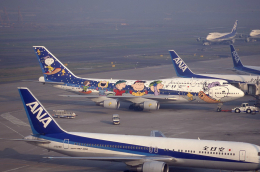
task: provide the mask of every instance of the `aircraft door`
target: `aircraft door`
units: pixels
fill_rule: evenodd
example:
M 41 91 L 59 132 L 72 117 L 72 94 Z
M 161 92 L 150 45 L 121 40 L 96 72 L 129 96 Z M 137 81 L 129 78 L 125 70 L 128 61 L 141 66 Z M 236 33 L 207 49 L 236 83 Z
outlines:
M 239 160 L 241 161 L 245 161 L 246 159 L 246 151 L 244 150 L 240 150 Z
M 64 139 L 63 143 L 63 147 L 64 149 L 68 149 L 69 147 L 69 139 Z
M 196 80 L 195 80 L 192 78 L 191 82 L 191 86 L 194 87 L 196 86 Z

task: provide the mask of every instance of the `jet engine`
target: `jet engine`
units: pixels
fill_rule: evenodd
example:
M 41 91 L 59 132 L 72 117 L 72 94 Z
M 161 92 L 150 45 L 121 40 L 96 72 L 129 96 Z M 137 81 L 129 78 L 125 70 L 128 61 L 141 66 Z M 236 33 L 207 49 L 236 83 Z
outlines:
M 150 162 L 145 162 L 142 166 L 138 167 L 137 166 L 137 171 L 140 172 L 167 172 L 169 171 L 169 167 L 166 163 L 157 161 L 148 161 Z
M 141 105 L 140 103 L 140 107 L 141 107 L 145 110 L 158 110 L 160 107 L 160 103 L 156 101 L 147 101 L 143 102 Z
M 114 99 L 106 99 L 108 100 L 103 100 L 105 101 L 99 103 L 97 104 L 106 108 L 117 109 L 120 107 L 120 102 L 118 100 Z

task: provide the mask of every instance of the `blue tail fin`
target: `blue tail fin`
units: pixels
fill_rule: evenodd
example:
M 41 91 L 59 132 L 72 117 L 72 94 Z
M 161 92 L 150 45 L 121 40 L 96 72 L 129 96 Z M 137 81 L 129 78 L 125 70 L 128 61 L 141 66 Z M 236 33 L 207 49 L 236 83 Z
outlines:
M 232 44 L 230 45 L 232 58 L 233 60 L 234 68 L 238 68 L 243 67 L 243 65 L 238 55 L 238 54 L 235 49 L 233 45 Z
M 231 32 L 232 33 L 236 33 L 237 29 L 237 26 L 238 20 L 236 20 Z
M 171 56 L 174 68 L 175 68 L 176 73 L 178 77 L 192 77 L 194 74 L 185 63 L 178 55 L 174 50 L 169 50 L 169 52 Z
M 39 61 L 42 71 L 44 75 L 44 78 L 46 82 L 56 82 L 73 83 L 77 77 L 65 66 L 49 51 L 43 46 L 33 46 L 35 51 L 35 53 Z
M 24 106 L 33 134 L 47 134 L 60 133 L 65 132 L 56 122 L 52 117 L 37 99 L 30 91 L 28 88 L 20 87 L 18 90 Z

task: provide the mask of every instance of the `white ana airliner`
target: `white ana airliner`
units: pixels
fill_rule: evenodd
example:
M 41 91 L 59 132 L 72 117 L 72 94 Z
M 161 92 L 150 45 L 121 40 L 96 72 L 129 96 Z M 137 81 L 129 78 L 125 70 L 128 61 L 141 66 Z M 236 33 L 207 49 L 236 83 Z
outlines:
M 221 33 L 217 32 L 209 33 L 206 38 L 206 40 L 203 40 L 203 45 L 210 45 L 212 43 L 234 43 L 235 41 L 235 39 L 234 39 L 236 35 L 237 28 L 237 24 L 238 20 L 236 20 L 234 25 L 230 33 Z M 197 41 L 200 41 L 201 39 L 202 38 L 198 38 Z
M 227 81 L 218 79 L 207 79 L 175 78 L 152 80 L 136 80 L 112 79 L 81 78 L 76 76 L 43 46 L 34 46 L 35 52 L 40 64 L 44 76 L 39 78 L 39 81 L 43 83 L 51 83 L 54 87 L 66 90 L 75 93 L 82 95 L 62 95 L 68 97 L 85 97 L 90 99 L 98 104 L 108 108 L 119 108 L 121 101 L 132 102 L 128 109 L 141 110 L 145 109 L 150 110 L 154 110 L 159 109 L 161 103 L 218 103 L 218 104 L 236 99 L 244 96 L 243 92 L 235 87 L 227 83 Z
M 251 89 L 257 90 L 257 84 L 259 80 L 259 76 L 255 75 L 233 75 L 213 74 L 197 74 L 193 73 L 190 69 L 185 63 L 178 55 L 174 50 L 169 50 L 175 70 L 178 77 L 189 78 L 196 78 L 215 79 L 223 79 L 229 81 L 229 83 L 230 83 L 237 86 L 237 87 L 241 89 L 246 93 L 253 92 Z
M 232 58 L 233 59 L 234 69 L 240 71 L 244 72 L 248 74 L 251 74 L 260 75 L 260 66 L 244 66 L 241 61 L 239 56 L 238 55 L 238 54 L 233 45 L 230 45 Z
M 208 140 L 201 140 L 174 138 L 167 138 L 162 135 L 155 137 L 157 134 L 149 136 L 120 135 L 112 134 L 87 133 L 79 132 L 67 132 L 61 128 L 28 88 L 18 88 L 33 134 L 22 139 L 12 139 L 26 142 L 43 148 L 69 156 L 61 157 L 46 157 L 52 159 L 90 160 L 111 161 L 123 162 L 133 170 L 141 172 L 169 172 L 169 166 L 175 166 L 192 167 L 229 170 L 237 170 L 241 171 L 256 170 L 260 169 L 260 147 L 254 144 L 239 142 Z
M 254 42 L 260 39 L 260 30 L 252 30 L 249 35 L 246 39 L 245 41 L 247 42 L 251 42 L 249 41 Z

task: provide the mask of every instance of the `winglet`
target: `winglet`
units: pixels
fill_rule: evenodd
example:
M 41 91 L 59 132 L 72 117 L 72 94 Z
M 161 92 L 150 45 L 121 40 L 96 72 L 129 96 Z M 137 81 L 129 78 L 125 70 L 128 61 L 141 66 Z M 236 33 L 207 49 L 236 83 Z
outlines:
M 243 65 L 240 59 L 238 54 L 235 49 L 233 45 L 231 43 L 230 47 L 231 49 L 231 53 L 233 61 L 234 68 L 239 68 L 243 67 Z
M 60 133 L 65 132 L 56 122 L 43 106 L 37 99 L 30 91 L 28 88 L 23 87 L 19 87 L 18 90 L 26 112 L 33 134 L 42 134 L 40 135 L 49 134 Z
M 176 73 L 178 77 L 192 77 L 194 74 L 185 63 L 178 55 L 174 50 L 169 50 L 169 52 L 171 56 L 174 68 L 175 68 Z

